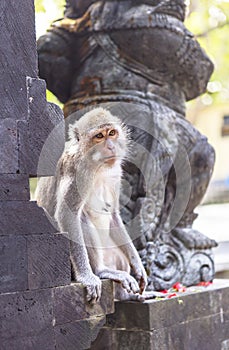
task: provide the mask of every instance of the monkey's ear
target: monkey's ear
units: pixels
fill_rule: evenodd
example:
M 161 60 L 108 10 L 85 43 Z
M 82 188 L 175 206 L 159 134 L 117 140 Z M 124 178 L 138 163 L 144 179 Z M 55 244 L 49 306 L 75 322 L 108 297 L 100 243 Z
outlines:
M 79 132 L 77 127 L 75 126 L 77 125 L 70 125 L 69 128 L 69 133 L 68 131 L 69 137 L 71 140 L 75 140 L 79 141 L 80 137 L 79 136 Z

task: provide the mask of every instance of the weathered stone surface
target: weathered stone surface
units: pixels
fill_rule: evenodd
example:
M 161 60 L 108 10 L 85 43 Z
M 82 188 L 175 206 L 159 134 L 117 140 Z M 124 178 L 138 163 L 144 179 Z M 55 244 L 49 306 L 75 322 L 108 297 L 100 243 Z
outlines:
M 179 323 L 192 321 L 200 317 L 207 317 L 213 314 L 219 314 L 222 312 L 227 313 L 227 304 L 229 301 L 229 284 L 222 282 L 207 288 L 195 293 L 181 295 L 177 298 L 168 299 L 159 301 L 155 300 L 150 300 L 143 303 L 129 302 L 117 302 L 115 305 L 115 314 L 108 317 L 108 321 L 107 324 L 113 327 L 131 329 L 135 327 L 147 331 L 171 327 L 176 324 Z M 222 305 L 222 300 L 224 301 Z
M 7 72 L 2 72 L 0 67 L 1 76 L 1 80 L 5 83 L 0 85 L 0 94 L 2 102 L 0 106 L 0 112 L 1 118 L 5 119 L 9 118 L 13 120 L 25 119 L 27 117 L 28 109 L 27 100 L 26 77 L 18 71 L 18 67 L 16 73 L 15 71 Z
M 56 346 L 56 350 L 79 350 L 88 349 L 90 346 L 92 341 L 96 339 L 99 331 L 105 322 L 105 316 L 100 316 L 84 320 L 75 322 L 71 322 L 64 325 L 58 326 L 55 327 Z
M 184 322 L 170 327 L 149 331 L 144 331 L 140 329 L 133 329 L 129 330 L 119 329 L 103 329 L 91 348 L 91 350 L 104 350 L 108 349 L 117 350 L 135 350 L 142 349 L 149 350 L 147 349 L 158 350 L 189 350 L 193 349 L 210 350 L 222 350 L 221 343 L 223 340 L 223 329 L 221 319 L 219 314 L 203 318 L 201 317 L 193 321 Z
M 229 297 L 229 281 L 221 280 L 214 283 L 211 287 L 205 288 L 201 288 L 202 291 L 186 293 L 182 294 L 178 297 L 161 301 L 155 301 L 153 300 L 142 303 L 130 302 L 117 302 L 115 306 L 116 311 L 113 315 L 108 315 L 106 325 L 101 332 L 91 348 L 97 350 L 109 348 L 113 350 L 119 349 L 132 350 L 142 348 L 142 349 L 179 350 L 199 349 L 204 350 L 222 350 L 221 347 L 229 338 L 229 313 L 228 309 Z
M 34 289 L 55 287 L 61 285 L 65 285 L 70 284 L 71 280 L 71 271 L 70 258 L 69 241 L 66 237 L 60 234 L 50 235 L 37 235 L 27 236 L 28 258 L 28 281 L 29 289 Z
M 224 338 L 223 334 L 225 325 L 222 325 L 220 314 L 211 315 L 204 318 L 200 317 L 195 320 L 181 323 L 175 325 L 168 328 L 164 328 L 149 332 L 151 339 L 151 345 L 150 349 L 155 349 L 166 350 L 170 349 L 173 350 L 182 349 L 187 350 L 191 349 L 212 350 L 221 350 L 221 343 Z M 129 340 L 128 332 L 119 332 L 122 333 L 123 346 L 125 342 Z M 138 332 L 136 332 L 135 337 L 138 337 Z M 127 350 L 131 347 L 126 347 Z M 120 337 L 120 334 L 117 335 Z
M 94 316 L 102 316 L 106 314 L 114 313 L 113 285 L 113 283 L 109 280 L 102 280 L 102 294 L 100 302 L 92 305 L 86 302 L 85 295 L 85 290 L 80 283 L 74 283 L 69 286 L 59 287 L 54 289 L 54 314 L 57 325 L 84 319 Z
M 35 176 L 48 175 L 53 175 L 55 172 L 56 164 L 63 151 L 65 138 L 64 137 L 65 128 L 63 120 L 63 114 L 60 108 L 56 105 L 46 102 L 45 95 L 46 85 L 44 81 L 39 79 L 35 79 L 27 78 L 28 94 L 29 111 L 28 126 L 28 145 L 29 147 L 27 159 L 27 172 L 31 175 Z
M 1 77 L 3 72 L 9 71 L 10 72 L 14 72 L 14 83 L 18 81 L 18 76 L 22 71 L 24 76 L 36 76 L 37 74 L 36 42 L 34 26 L 34 2 L 31 0 L 11 0 L 10 2 L 6 0 L 1 0 L 0 6 L 1 28 L 2 35 L 0 37 L 0 47 L 5 49 L 0 51 L 0 59 L 1 65 L 0 67 Z M 11 90 L 12 98 L 14 95 L 16 102 L 18 91 L 13 89 Z M 26 5 L 26 14 L 22 10 Z M 10 117 L 14 118 L 21 119 L 13 115 Z
M 28 289 L 28 283 L 27 260 L 27 246 L 25 237 L 19 236 L 10 235 L 8 236 L 0 236 L 0 292 L 8 292 L 24 290 Z
M 156 347 L 152 346 L 152 332 L 146 332 L 139 330 L 119 330 L 113 329 L 115 330 L 109 330 L 105 328 L 100 331 L 100 332 L 96 340 L 89 349 L 92 350 L 106 350 L 110 349 L 115 350 L 125 350 L 129 349 L 134 350 L 164 350 L 164 348 Z M 180 350 L 184 348 L 178 348 L 176 350 Z M 167 347 L 166 350 L 171 349 Z
M 18 170 L 20 174 L 27 174 L 28 177 L 28 165 L 30 162 L 30 157 L 31 155 L 29 151 L 28 134 L 28 121 L 26 120 L 21 120 L 17 121 L 18 141 Z
M 52 311 L 52 295 L 51 290 L 42 290 L 38 291 L 32 291 L 13 293 L 0 294 L 1 325 L 0 330 L 0 341 L 6 344 L 14 339 L 22 340 L 28 338 L 29 339 L 40 334 L 44 334 L 44 331 L 50 330 L 50 338 L 52 333 L 51 330 L 53 318 Z M 30 344 L 30 339 L 27 343 Z M 23 349 L 18 347 L 21 350 Z
M 45 213 L 43 209 L 37 206 L 36 202 L 32 201 L 24 202 L 26 201 L 2 201 L 0 204 L 0 235 L 17 234 L 32 234 L 51 233 L 55 233 L 57 230 L 52 226 Z
M 18 169 L 18 162 L 17 139 L 17 127 L 16 122 L 10 119 L 3 119 L 1 120 L 0 121 L 0 174 L 5 173 L 5 174 L 10 173 L 16 173 Z
M 36 44 L 34 26 L 34 3 L 30 0 L 26 0 L 27 15 L 21 10 L 25 3 L 25 1 L 19 0 L 13 0 L 9 2 L 6 0 L 2 0 L 0 5 L 1 27 L 1 32 L 4 34 L 0 36 L 0 46 L 2 49 L 0 53 L 0 67 L 1 81 L 5 83 L 0 85 L 0 93 L 1 99 L 0 112 L 1 118 L 9 118 L 13 120 L 26 119 L 28 111 L 27 99 L 26 76 L 37 76 L 37 70 Z M 12 160 L 12 156 L 10 156 L 9 144 L 5 149 L 10 160 Z M 13 170 L 10 172 L 14 173 L 17 172 Z M 4 172 L 9 172 L 6 168 Z M 16 157 L 17 152 L 15 152 Z
M 39 350 L 43 349 L 52 350 L 56 350 L 55 343 L 54 332 L 53 328 L 48 327 L 39 333 L 40 334 L 34 335 L 30 335 L 30 334 L 5 340 L 4 339 L 1 343 L 1 350 Z
M 26 200 L 24 201 L 29 200 L 30 196 L 29 180 L 27 176 L 23 175 L 15 174 L 0 174 L 0 201 L 4 201 L 19 200 L 19 201 Z

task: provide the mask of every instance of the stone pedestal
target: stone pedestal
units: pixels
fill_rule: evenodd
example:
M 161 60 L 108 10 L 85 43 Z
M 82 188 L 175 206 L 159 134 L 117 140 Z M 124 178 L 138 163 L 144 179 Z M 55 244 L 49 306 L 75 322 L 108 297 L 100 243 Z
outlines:
M 117 302 L 115 306 L 115 314 L 108 316 L 106 325 L 101 331 L 91 350 L 104 350 L 108 349 L 117 350 L 180 350 L 229 350 L 229 280 L 216 280 L 212 286 L 208 287 L 196 287 L 196 291 L 182 293 L 180 296 L 169 299 L 156 301 L 151 300 L 143 303 L 131 302 Z

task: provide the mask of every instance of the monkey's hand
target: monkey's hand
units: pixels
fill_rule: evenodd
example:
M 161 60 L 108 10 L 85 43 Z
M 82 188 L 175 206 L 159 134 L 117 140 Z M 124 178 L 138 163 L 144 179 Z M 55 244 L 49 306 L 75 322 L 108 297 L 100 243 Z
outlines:
M 99 272 L 98 275 L 103 279 L 105 278 L 113 280 L 115 282 L 120 283 L 123 288 L 129 293 L 133 293 L 135 294 L 140 292 L 139 286 L 135 278 L 125 271 L 117 270 L 111 270 L 107 269 Z
M 99 277 L 92 273 L 85 275 L 78 277 L 77 276 L 77 281 L 83 284 L 86 289 L 86 298 L 88 302 L 93 304 L 99 301 L 101 297 L 102 287 L 102 283 Z
M 116 280 L 116 281 L 121 283 L 122 287 L 129 293 L 132 293 L 137 294 L 135 293 L 140 293 L 140 289 L 138 284 L 135 278 L 134 278 L 128 273 L 124 271 L 123 270 L 121 274 L 120 272 L 119 280 Z
M 139 294 L 140 293 L 141 295 L 144 291 L 147 285 L 147 275 L 143 265 L 141 264 L 143 263 L 133 263 L 132 262 L 131 267 L 134 273 L 135 277 L 136 281 L 137 280 L 140 290 Z

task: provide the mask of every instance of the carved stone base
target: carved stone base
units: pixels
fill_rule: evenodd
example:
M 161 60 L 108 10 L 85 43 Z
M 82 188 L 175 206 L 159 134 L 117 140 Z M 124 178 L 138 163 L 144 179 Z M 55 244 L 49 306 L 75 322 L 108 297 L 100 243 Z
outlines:
M 211 248 L 201 249 L 197 247 L 190 249 L 182 237 L 182 240 L 177 236 L 175 232 L 172 232 L 170 239 L 171 240 L 166 243 L 161 240 L 157 240 L 154 242 L 148 242 L 146 247 L 147 248 L 140 252 L 144 264 L 149 276 L 149 281 L 148 290 L 161 290 L 168 289 L 175 283 L 179 281 L 180 282 L 187 286 L 195 285 L 201 281 L 212 281 L 214 277 L 214 267 L 213 254 Z M 203 241 L 216 245 L 215 241 L 211 240 L 203 235 L 199 233 L 205 240 Z M 189 239 L 191 233 L 189 231 L 188 237 Z M 196 235 L 197 230 L 192 233 Z M 190 240 L 191 245 L 194 240 Z

